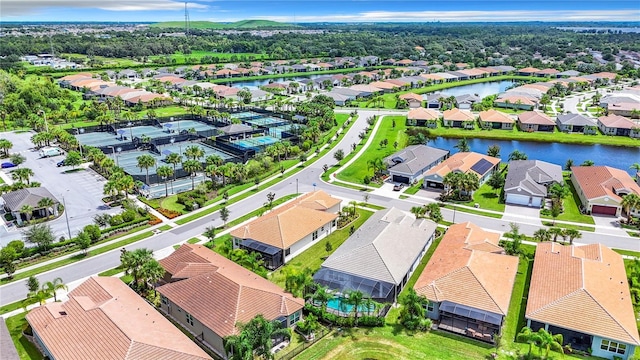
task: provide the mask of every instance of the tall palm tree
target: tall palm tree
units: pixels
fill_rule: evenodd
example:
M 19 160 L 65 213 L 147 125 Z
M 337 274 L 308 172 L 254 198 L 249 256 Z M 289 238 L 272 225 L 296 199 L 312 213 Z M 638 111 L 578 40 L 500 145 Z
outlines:
M 555 227 L 553 227 L 548 230 L 552 237 L 553 242 L 557 242 L 557 238 L 560 237 L 564 237 L 565 231 L 563 228 Z
M 458 141 L 458 143 L 453 147 L 455 148 L 460 152 L 469 152 L 470 150 L 470 146 L 466 138 L 463 138 Z
M 194 180 L 197 174 L 197 172 L 201 170 L 202 166 L 200 162 L 196 160 L 186 160 L 188 161 L 184 161 L 182 165 L 184 170 L 189 173 L 192 181 L 192 190 L 196 189 L 195 188 L 195 185 Z
M 43 284 L 43 288 L 45 288 L 52 294 L 54 298 L 54 302 L 57 302 L 57 296 L 56 292 L 59 290 L 68 290 L 67 286 L 59 276 L 52 281 L 47 282 Z
M 25 215 L 27 223 L 29 222 L 32 216 L 34 209 L 31 205 L 26 204 L 22 206 L 19 211 L 20 213 Z
M 144 285 L 147 289 L 149 284 L 152 284 L 154 289 L 157 282 L 162 279 L 165 273 L 165 269 L 162 267 L 158 261 L 152 258 L 143 264 L 140 270 L 140 275 Z
M 134 284 L 137 289 L 139 283 L 142 278 L 142 269 L 144 265 L 148 262 L 153 259 L 153 253 L 151 250 L 144 248 L 140 248 L 132 251 L 123 251 L 120 256 L 121 266 L 125 271 L 125 274 L 133 276 L 134 280 L 133 284 Z
M 146 184 L 149 185 L 149 168 L 150 168 L 156 165 L 156 160 L 154 156 L 147 154 L 143 154 L 145 155 L 141 155 L 136 158 L 137 162 L 137 168 L 138 166 L 141 170 L 144 169 L 146 170 Z
M 563 342 L 563 338 L 562 334 L 557 334 L 553 335 L 550 331 L 546 331 L 544 328 L 540 328 L 537 333 L 538 333 L 538 337 L 537 342 L 540 349 L 545 349 L 545 354 L 544 359 L 548 358 L 550 349 L 562 353 L 563 349 L 562 346 Z
M 219 166 L 223 164 L 224 162 L 224 161 L 220 156 L 214 155 L 210 155 L 206 157 L 205 162 L 208 165 L 214 165 Z
M 196 145 L 192 145 L 192 146 L 187 147 L 184 152 L 184 155 L 188 158 L 193 160 L 197 160 L 204 156 L 204 151 L 201 147 Z
M 360 308 L 360 306 L 363 302 L 364 294 L 360 291 L 357 290 L 347 291 L 347 298 L 342 300 L 345 301 L 345 299 L 347 303 L 353 306 L 352 309 L 353 309 L 354 319 L 354 323 L 357 327 L 358 320 L 358 316 Z
M 312 294 L 311 298 L 313 302 L 317 302 L 320 303 L 320 306 L 324 313 L 325 310 L 326 312 L 326 308 L 329 301 L 334 298 L 334 295 L 329 291 L 328 287 L 320 285 L 317 285 L 316 288 L 315 292 Z
M 552 233 L 547 229 L 541 228 L 540 229 L 534 232 L 533 236 L 536 241 L 541 242 L 550 241 Z
M 157 174 L 162 178 L 165 185 L 165 197 L 169 196 L 168 195 L 168 188 L 167 184 L 169 177 L 170 177 L 174 174 L 174 170 L 170 167 L 165 165 L 157 168 Z M 172 188 L 173 190 L 173 186 L 172 184 Z
M 39 208 L 43 208 L 47 211 L 47 215 L 49 212 L 49 208 L 53 207 L 55 204 L 54 200 L 48 197 L 45 197 L 38 201 L 38 204 L 37 204 Z M 51 212 L 51 215 L 53 215 L 53 212 Z
M 636 171 L 636 177 L 639 178 L 640 178 L 640 163 L 635 163 L 631 165 L 630 168 L 631 169 Z
M 621 204 L 625 210 L 625 212 L 627 215 L 627 224 L 630 223 L 632 217 L 630 212 L 634 209 L 640 209 L 640 196 L 634 193 L 631 193 L 624 196 L 623 196 Z
M 525 327 L 516 335 L 516 340 L 520 342 L 524 342 L 528 344 L 529 345 L 528 356 L 527 358 L 531 358 L 532 351 L 532 347 L 533 345 L 538 343 L 539 339 L 539 335 L 530 328 L 529 327 Z
M 166 162 L 172 164 L 173 166 L 173 178 L 175 181 L 176 166 L 182 162 L 182 158 L 181 154 L 176 153 L 172 153 L 168 155 L 167 155 L 165 159 Z
M 400 302 L 402 306 L 399 317 L 400 323 L 406 326 L 411 327 L 418 324 L 422 320 L 425 318 L 426 308 L 428 304 L 426 296 L 418 295 L 413 288 L 409 288 L 407 293 L 401 297 Z
M 252 346 L 246 332 L 242 332 L 238 335 L 231 335 L 224 338 L 224 347 L 227 354 L 230 354 L 229 360 L 253 360 L 254 358 Z
M 509 161 L 518 160 L 527 160 L 528 158 L 528 157 L 525 153 L 520 151 L 516 149 L 509 154 L 508 159 Z
M 574 239 L 578 239 L 582 238 L 582 233 L 575 229 L 567 229 L 564 231 L 564 235 L 569 238 L 569 242 L 571 246 L 573 243 Z
M 34 171 L 29 168 L 21 168 L 14 170 L 12 173 L 12 177 L 16 180 L 20 181 L 24 181 L 28 184 L 30 184 L 30 177 L 34 175 Z

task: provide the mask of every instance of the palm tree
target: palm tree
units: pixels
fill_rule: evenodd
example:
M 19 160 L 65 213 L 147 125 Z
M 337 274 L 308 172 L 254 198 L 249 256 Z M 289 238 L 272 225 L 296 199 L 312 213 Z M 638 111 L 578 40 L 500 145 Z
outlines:
M 137 157 L 137 165 L 141 170 L 144 169 L 146 170 L 146 184 L 149 185 L 149 168 L 150 168 L 156 165 L 156 160 L 153 156 L 148 154 L 144 154 Z
M 166 162 L 172 164 L 173 166 L 173 179 L 175 182 L 176 165 L 182 162 L 182 157 L 180 154 L 176 153 L 172 153 L 168 155 L 167 155 L 165 159 Z
M 578 230 L 574 229 L 567 229 L 564 231 L 564 235 L 569 238 L 569 242 L 572 246 L 574 239 L 578 239 L 582 238 L 582 235 Z
M 537 342 L 540 349 L 545 348 L 545 354 L 544 359 L 548 358 L 549 353 L 550 349 L 562 353 L 563 349 L 562 346 L 563 342 L 563 338 L 562 334 L 553 335 L 550 331 L 546 331 L 544 328 L 540 328 L 537 333 L 538 337 Z
M 61 278 L 57 277 L 52 281 L 47 282 L 43 284 L 43 288 L 45 288 L 52 294 L 54 298 L 54 302 L 57 302 L 57 296 L 56 292 L 59 290 L 68 290 L 68 288 Z
M 630 168 L 631 169 L 636 171 L 636 178 L 639 179 L 640 179 L 640 163 L 635 163 L 631 165 Z
M 326 312 L 326 308 L 329 301 L 334 298 L 334 295 L 329 291 L 328 287 L 320 285 L 317 285 L 316 288 L 315 292 L 312 294 L 311 298 L 314 303 L 316 302 L 320 303 L 320 306 L 324 313 L 325 310 Z
M 192 190 L 196 189 L 195 188 L 194 180 L 196 176 L 198 171 L 200 171 L 202 167 L 200 162 L 196 160 L 188 160 L 182 163 L 182 165 L 184 170 L 189 173 L 192 181 Z
M 32 305 L 30 304 L 38 303 L 39 305 L 43 305 L 45 304 L 47 299 L 49 299 L 52 295 L 50 291 L 43 286 L 42 288 L 37 291 L 31 292 L 28 295 L 26 300 L 22 303 L 26 311 L 27 306 Z
M 140 270 L 140 275 L 146 289 L 150 283 L 152 284 L 155 291 L 155 284 L 161 279 L 162 279 L 165 273 L 165 269 L 162 267 L 158 261 L 152 258 L 143 264 Z
M 627 215 L 627 224 L 629 224 L 631 220 L 632 216 L 631 215 L 631 210 L 634 209 L 640 209 L 640 196 L 634 193 L 631 193 L 624 196 L 623 196 L 621 204 L 625 210 L 625 212 Z
M 224 338 L 224 347 L 227 354 L 230 354 L 229 360 L 254 360 L 252 345 L 248 338 L 247 333 L 242 332 L 238 335 L 231 335 Z
M 533 345 L 538 343 L 539 339 L 539 335 L 530 328 L 529 327 L 525 327 L 516 335 L 516 340 L 520 342 L 524 342 L 528 344 L 529 346 L 528 357 L 526 358 L 531 358 L 532 348 Z
M 403 307 L 401 308 L 399 319 L 401 324 L 412 330 L 416 328 L 420 322 L 425 318 L 425 314 L 428 301 L 426 297 L 421 295 L 418 295 L 413 288 L 409 288 L 407 293 L 401 297 L 400 302 Z
M 423 206 L 415 206 L 411 208 L 410 211 L 417 219 L 424 217 L 424 216 L 426 212 L 426 208 Z
M 345 301 L 352 306 L 354 317 L 354 324 L 357 326 L 360 307 L 363 301 L 364 295 L 361 291 L 356 290 L 352 290 L 347 292 L 347 298 L 342 300 Z
M 4 156 L 9 156 L 9 151 L 13 146 L 13 145 L 9 140 L 5 139 L 0 139 L 0 151 L 1 149 L 4 154 Z
M 563 199 L 569 196 L 571 192 L 567 186 L 563 184 L 555 183 L 549 187 L 548 192 L 553 204 L 561 207 Z
M 46 197 L 39 200 L 38 204 L 37 204 L 39 208 L 43 208 L 47 211 L 47 215 L 49 212 L 49 208 L 53 207 L 55 204 L 55 202 L 50 198 Z M 53 215 L 53 212 L 51 212 L 51 215 Z
M 491 145 L 490 145 L 487 152 L 487 155 L 493 157 L 498 158 L 500 155 L 500 151 L 501 149 L 499 145 L 495 144 Z
M 470 150 L 470 146 L 466 138 L 463 138 L 458 141 L 458 143 L 453 147 L 455 148 L 460 152 L 469 152 Z
M 19 211 L 20 213 L 25 215 L 27 223 L 30 221 L 34 208 L 31 206 L 27 204 L 26 204 L 22 206 Z
M 528 158 L 528 157 L 525 153 L 518 150 L 515 150 L 509 154 L 508 159 L 509 161 L 518 160 L 527 160 Z
M 110 180 L 106 182 L 105 183 L 103 189 L 103 194 L 108 196 L 111 197 L 119 193 L 116 181 Z
M 552 233 L 547 229 L 541 228 L 540 229 L 534 232 L 533 236 L 536 241 L 541 242 L 550 241 Z
M 563 237 L 565 233 L 565 230 L 561 228 L 557 227 L 553 227 L 548 230 L 550 234 L 552 237 L 553 242 L 557 242 L 557 238 L 560 236 L 562 236 Z
M 34 171 L 28 168 L 20 168 L 18 169 L 17 169 L 12 172 L 12 176 L 14 180 L 21 181 L 25 181 L 28 185 L 30 182 L 30 177 L 34 175 Z
M 184 155 L 188 158 L 193 160 L 197 160 L 204 156 L 205 152 L 202 148 L 196 145 L 192 145 L 192 146 L 187 147 L 184 152 Z
M 123 250 L 120 257 L 121 267 L 125 270 L 125 274 L 133 276 L 134 280 L 133 285 L 137 288 L 141 278 L 142 278 L 142 269 L 145 264 L 151 260 L 153 260 L 153 253 L 151 250 L 144 248 L 140 248 L 132 251 Z
M 172 176 L 174 174 L 174 170 L 171 167 L 167 166 L 159 166 L 156 171 L 158 175 L 162 178 L 165 184 L 165 197 L 169 196 L 168 195 L 168 188 L 167 184 L 168 178 Z M 172 184 L 172 188 L 173 190 L 173 186 Z

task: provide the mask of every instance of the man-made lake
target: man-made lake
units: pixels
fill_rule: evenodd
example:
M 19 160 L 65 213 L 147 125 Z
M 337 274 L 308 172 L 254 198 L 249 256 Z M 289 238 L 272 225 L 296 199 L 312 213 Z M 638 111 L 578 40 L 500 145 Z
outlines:
M 302 76 L 291 77 L 281 78 L 277 78 L 258 80 L 231 82 L 228 85 L 239 88 L 247 87 L 251 89 L 266 85 L 273 82 L 293 81 L 297 81 L 305 79 L 315 79 L 320 77 L 324 77 L 334 75 L 332 74 L 314 74 L 316 75 Z
M 540 160 L 564 166 L 568 159 L 572 159 L 575 165 L 579 165 L 586 160 L 591 160 L 597 165 L 605 165 L 627 171 L 634 177 L 635 173 L 629 169 L 631 165 L 640 161 L 640 147 L 622 147 L 603 145 L 585 145 L 554 143 L 550 143 L 480 139 L 468 139 L 471 150 L 475 152 L 486 154 L 488 147 L 496 143 L 501 148 L 500 155 L 503 162 L 508 162 L 508 155 L 516 149 L 527 154 L 530 160 Z M 453 153 L 458 152 L 454 147 L 460 139 L 449 139 L 439 137 L 433 141 L 429 141 L 428 145 L 435 147 L 449 150 Z
M 468 94 L 477 94 L 481 98 L 492 95 L 504 92 L 508 88 L 516 83 L 513 81 L 498 81 L 494 82 L 489 82 L 466 85 L 459 86 L 442 90 L 441 93 L 447 96 L 458 96 Z

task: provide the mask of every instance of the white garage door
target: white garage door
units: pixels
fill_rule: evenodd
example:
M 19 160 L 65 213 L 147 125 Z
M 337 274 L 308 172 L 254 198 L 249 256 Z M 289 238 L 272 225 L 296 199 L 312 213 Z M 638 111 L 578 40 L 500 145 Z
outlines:
M 528 195 L 508 194 L 507 195 L 506 202 L 512 204 L 529 206 L 529 197 Z
M 538 209 L 541 205 L 541 203 L 542 199 L 538 197 L 533 197 L 532 200 L 532 207 L 538 207 Z

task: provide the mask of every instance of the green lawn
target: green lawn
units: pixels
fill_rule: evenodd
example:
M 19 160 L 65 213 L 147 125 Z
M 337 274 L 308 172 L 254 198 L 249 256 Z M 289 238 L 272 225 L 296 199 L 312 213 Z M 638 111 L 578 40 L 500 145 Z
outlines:
M 454 205 L 447 203 L 444 207 L 448 209 L 464 212 L 477 215 L 481 215 L 487 217 L 498 218 L 498 219 L 502 218 L 503 214 L 495 214 L 473 209 L 459 207 L 459 206 L 454 207 Z
M 222 53 L 206 51 L 192 51 L 192 54 L 185 54 L 177 52 L 168 56 L 169 58 L 176 60 L 176 64 L 184 64 L 186 58 L 192 58 L 198 59 L 198 63 L 203 56 L 218 57 L 222 62 L 231 61 L 231 57 L 235 56 L 236 61 L 240 61 L 241 58 L 247 58 L 252 57 L 258 60 L 264 57 L 266 55 L 255 53 Z M 160 58 L 164 58 L 168 55 L 155 55 L 148 58 L 152 61 Z
M 486 183 L 473 193 L 473 200 L 464 205 L 470 206 L 474 206 L 476 203 L 479 204 L 479 208 L 482 209 L 504 212 L 505 206 L 504 202 L 500 200 L 501 198 L 500 193 L 501 189 L 495 190 Z
M 553 227 L 557 227 L 567 229 L 572 229 L 586 231 L 594 232 L 595 231 L 595 227 L 593 227 L 578 225 L 560 223 L 556 222 L 555 224 L 551 221 L 543 221 L 542 224 L 546 226 Z
M 595 224 L 593 218 L 589 215 L 582 214 L 579 209 L 580 204 L 580 200 L 574 186 L 570 179 L 570 175 L 565 175 L 564 179 L 566 186 L 571 190 L 571 195 L 563 200 L 563 206 L 564 210 L 563 213 L 558 216 L 557 220 L 575 222 L 583 223 L 588 224 Z M 546 219 L 552 219 L 552 217 L 548 215 L 542 215 L 541 213 L 541 218 Z
M 363 183 L 364 176 L 372 176 L 372 170 L 368 168 L 367 162 L 374 159 L 386 157 L 407 146 L 408 138 L 405 132 L 406 126 L 406 118 L 402 116 L 385 116 L 377 120 L 382 122 L 374 136 L 370 145 L 365 149 L 361 150 L 362 153 L 357 160 L 338 174 L 336 179 L 356 183 Z M 382 148 L 379 143 L 384 139 L 388 140 L 388 145 Z M 397 150 L 393 146 L 394 142 L 398 143 Z
M 187 239 L 187 243 L 191 244 L 195 244 L 200 242 L 202 241 L 198 238 L 192 238 L 188 240 Z
M 44 358 L 40 352 L 27 338 L 22 335 L 22 330 L 27 324 L 25 317 L 27 313 L 22 313 L 6 319 L 6 324 L 19 356 L 21 360 L 39 360 Z
M 622 255 L 632 256 L 640 259 L 640 252 L 633 251 L 620 249 L 612 249 L 616 252 Z
M 340 230 L 337 230 L 328 236 L 320 240 L 315 244 L 301 254 L 292 259 L 289 263 L 270 274 L 269 278 L 271 281 L 284 288 L 286 271 L 291 268 L 302 270 L 307 267 L 314 272 L 318 270 L 325 258 L 335 251 L 349 236 L 349 229 L 351 225 L 349 225 Z M 359 216 L 352 224 L 356 229 L 362 225 L 373 213 L 369 211 L 357 208 L 356 210 Z M 325 245 L 327 242 L 331 243 L 333 250 L 327 253 Z
M 410 195 L 414 195 L 422 188 L 423 180 L 420 180 L 415 184 L 411 186 L 404 191 L 404 193 Z
M 23 300 L 22 300 L 7 304 L 1 307 L 0 308 L 0 315 L 3 314 L 16 310 L 24 308 L 23 307 Z

